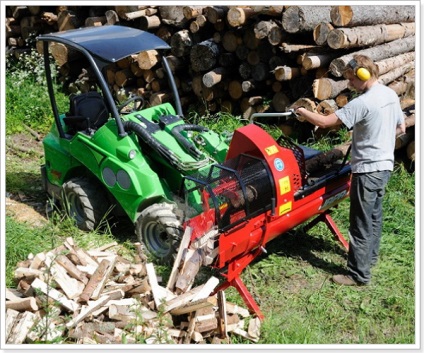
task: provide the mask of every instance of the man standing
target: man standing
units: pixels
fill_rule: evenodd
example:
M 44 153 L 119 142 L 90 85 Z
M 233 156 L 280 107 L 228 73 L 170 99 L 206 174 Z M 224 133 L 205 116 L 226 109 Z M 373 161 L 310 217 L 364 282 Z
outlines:
M 404 115 L 402 111 L 398 97 L 394 91 L 378 82 L 378 68 L 369 57 L 357 54 L 348 64 L 344 72 L 344 77 L 349 80 L 350 87 L 362 93 L 336 112 L 326 116 L 311 112 L 302 107 L 295 109 L 300 120 L 309 122 L 322 128 L 343 124 L 349 129 L 353 129 L 352 139 L 351 158 L 352 177 L 350 195 L 350 207 L 349 248 L 347 264 L 347 274 L 333 275 L 333 282 L 342 285 L 368 285 L 371 278 L 371 267 L 376 264 L 378 258 L 382 228 L 382 203 L 386 186 L 394 166 L 394 152 L 396 135 L 405 133 Z

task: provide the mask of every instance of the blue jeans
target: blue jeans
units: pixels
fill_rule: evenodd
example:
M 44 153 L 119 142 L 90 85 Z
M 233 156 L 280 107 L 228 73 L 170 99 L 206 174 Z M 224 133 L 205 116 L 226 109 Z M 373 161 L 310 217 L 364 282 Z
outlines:
M 391 171 L 380 171 L 368 173 L 356 173 L 352 174 L 352 178 L 350 194 L 350 218 L 349 237 L 350 239 L 347 266 L 350 276 L 359 282 L 367 284 L 371 278 L 371 267 L 376 264 L 379 252 L 382 228 L 382 203 L 385 192 L 385 188 L 391 175 Z

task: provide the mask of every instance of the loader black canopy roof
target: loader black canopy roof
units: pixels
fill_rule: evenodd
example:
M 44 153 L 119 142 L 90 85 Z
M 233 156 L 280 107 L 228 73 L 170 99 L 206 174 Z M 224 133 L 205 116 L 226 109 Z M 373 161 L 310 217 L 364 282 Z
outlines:
M 164 41 L 151 33 L 140 30 L 134 28 L 116 25 L 108 25 L 99 27 L 89 27 L 61 32 L 52 33 L 39 36 L 37 40 L 46 41 L 53 41 L 62 43 L 74 47 L 80 46 L 86 50 L 92 55 L 105 62 L 116 62 L 126 57 L 136 53 L 148 50 L 167 49 L 171 47 Z

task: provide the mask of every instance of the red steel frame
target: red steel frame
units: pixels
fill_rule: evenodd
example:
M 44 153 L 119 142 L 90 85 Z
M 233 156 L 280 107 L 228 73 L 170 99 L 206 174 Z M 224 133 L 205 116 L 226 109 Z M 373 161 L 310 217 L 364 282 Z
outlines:
M 226 279 L 215 292 L 233 286 L 239 293 L 250 310 L 255 313 L 261 319 L 265 318 L 259 307 L 241 279 L 240 274 L 255 258 L 265 252 L 265 244 L 297 226 L 317 216 L 305 226 L 308 230 L 322 220 L 347 250 L 348 243 L 339 230 L 330 215 L 329 205 L 324 207 L 324 201 L 336 196 L 336 204 L 348 196 L 350 185 L 350 175 L 345 175 L 336 180 L 331 184 L 318 189 L 304 197 L 296 200 L 294 196 L 297 186 L 295 180 L 300 173 L 299 166 L 292 150 L 279 146 L 274 139 L 263 130 L 253 123 L 235 131 L 228 154 L 227 159 L 233 158 L 243 153 L 264 159 L 268 164 L 275 184 L 276 196 L 275 209 L 259 215 L 246 221 L 242 224 L 221 234 L 219 238 L 219 253 L 214 267 L 222 270 L 221 275 Z M 199 225 L 199 230 L 207 224 L 213 223 L 213 214 L 210 210 L 190 220 L 190 226 L 194 229 Z M 192 235 L 193 242 L 200 232 L 196 232 L 196 235 Z

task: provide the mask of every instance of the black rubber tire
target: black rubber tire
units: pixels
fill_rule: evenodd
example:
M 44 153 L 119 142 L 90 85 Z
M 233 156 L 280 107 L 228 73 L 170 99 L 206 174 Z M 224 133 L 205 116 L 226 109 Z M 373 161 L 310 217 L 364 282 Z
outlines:
M 88 179 L 84 178 L 73 178 L 62 185 L 62 204 L 68 215 L 74 219 L 79 229 L 86 231 L 91 231 L 96 229 L 104 219 L 106 213 L 108 209 L 108 203 L 107 199 L 103 194 L 99 187 Z
M 147 255 L 151 255 L 159 264 L 166 265 L 172 265 L 176 256 L 183 232 L 180 221 L 175 213 L 175 206 L 168 203 L 154 204 L 148 207 L 142 212 L 137 221 L 135 227 L 135 231 L 138 239 Z

